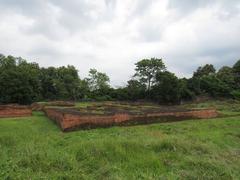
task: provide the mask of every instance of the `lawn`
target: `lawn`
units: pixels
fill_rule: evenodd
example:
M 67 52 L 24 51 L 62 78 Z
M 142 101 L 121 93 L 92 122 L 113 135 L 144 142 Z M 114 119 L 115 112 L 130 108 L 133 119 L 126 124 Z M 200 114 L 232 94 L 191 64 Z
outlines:
M 225 115 L 230 115 L 229 117 L 206 120 L 193 120 L 171 123 L 166 123 L 123 127 L 101 128 L 92 130 L 78 131 L 67 133 L 61 132 L 57 126 L 40 112 L 34 112 L 33 117 L 17 118 L 10 118 L 0 119 L 0 179 L 112 179 L 240 179 L 240 126 L 239 103 L 235 103 L 209 102 L 195 105 L 187 105 L 195 108 L 212 106 L 216 107 Z

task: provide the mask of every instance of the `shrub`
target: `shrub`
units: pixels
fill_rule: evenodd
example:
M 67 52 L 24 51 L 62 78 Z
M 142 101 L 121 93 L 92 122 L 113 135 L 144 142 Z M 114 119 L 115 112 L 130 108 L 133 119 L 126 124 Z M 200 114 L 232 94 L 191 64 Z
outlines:
M 231 96 L 232 95 L 234 99 L 236 99 L 240 100 L 240 90 L 235 90 L 231 92 Z

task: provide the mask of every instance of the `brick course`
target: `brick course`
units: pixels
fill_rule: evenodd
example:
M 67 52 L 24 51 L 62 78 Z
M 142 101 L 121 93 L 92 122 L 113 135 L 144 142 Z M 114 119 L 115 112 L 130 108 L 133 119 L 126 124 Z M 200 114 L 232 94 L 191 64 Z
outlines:
M 32 114 L 32 110 L 28 106 L 12 105 L 0 105 L 0 118 L 9 117 L 18 117 L 31 116 Z
M 85 128 L 106 127 L 116 125 L 123 125 L 140 124 L 144 124 L 156 122 L 175 121 L 186 119 L 197 119 L 212 118 L 217 117 L 218 113 L 215 109 L 213 109 L 191 110 L 175 112 L 151 112 L 143 114 L 139 114 L 119 113 L 104 115 L 96 115 L 90 114 L 88 115 L 75 112 L 70 112 L 55 108 L 46 108 L 45 111 L 46 115 L 57 123 L 63 131 L 69 131 L 78 128 Z

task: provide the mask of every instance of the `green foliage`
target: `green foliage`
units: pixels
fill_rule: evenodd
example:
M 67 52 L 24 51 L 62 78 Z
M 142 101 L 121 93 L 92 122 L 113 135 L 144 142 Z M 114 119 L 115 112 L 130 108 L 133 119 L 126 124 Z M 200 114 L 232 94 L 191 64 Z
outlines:
M 200 86 L 203 93 L 208 93 L 210 96 L 215 97 L 229 97 L 230 95 L 231 90 L 228 85 L 219 79 L 214 75 L 207 75 L 209 76 L 205 76 L 201 77 L 200 82 Z
M 150 90 L 152 85 L 155 83 L 155 78 L 156 74 L 160 72 L 165 71 L 166 68 L 162 60 L 163 59 L 152 58 L 150 59 L 144 59 L 140 61 L 135 64 L 136 66 L 135 70 L 136 72 L 134 76 L 139 78 L 141 82 L 146 84 L 147 85 L 147 89 Z
M 5 103 L 14 103 L 25 104 L 30 103 L 35 100 L 38 100 L 40 96 L 40 82 L 38 81 L 39 77 L 39 72 L 40 70 L 38 65 L 34 63 L 28 63 L 24 60 L 21 58 L 15 58 L 11 56 L 6 57 L 2 56 L 1 55 L 0 62 L 0 102 Z
M 89 73 L 88 78 L 86 78 L 87 83 L 88 81 L 88 85 L 90 89 L 90 91 L 95 91 L 101 89 L 106 89 L 110 87 L 109 84 L 110 80 L 109 78 L 105 73 L 99 72 L 95 69 L 90 69 Z
M 130 99 L 129 94 L 129 92 L 127 88 L 126 87 L 124 88 L 120 88 L 122 87 L 115 89 L 116 90 L 112 91 L 111 95 L 113 98 L 113 99 L 122 101 L 125 100 L 129 100 Z
M 240 88 L 240 60 L 239 60 L 234 64 L 233 69 L 233 70 L 235 78 L 235 82 L 237 86 L 237 88 Z
M 180 95 L 180 99 L 185 101 L 189 101 L 194 99 L 196 95 L 195 94 L 194 92 L 189 89 L 188 84 L 188 80 L 185 78 L 181 79 L 180 79 L 178 83 L 179 83 L 179 87 L 178 85 Z
M 233 68 L 234 72 L 239 74 L 240 72 L 240 60 L 239 60 L 234 64 Z
M 239 87 L 238 81 L 240 84 L 238 70 L 240 66 L 240 61 L 233 66 L 233 68 L 226 66 L 222 66 L 216 74 L 215 72 L 215 68 L 211 65 L 208 64 L 202 67 L 199 67 L 190 80 L 189 78 L 188 85 L 189 89 L 195 93 L 196 95 L 207 94 L 212 97 L 230 97 L 235 96 L 231 92 L 235 90 L 238 90 L 240 86 Z
M 179 103 L 180 101 L 180 94 L 179 83 L 178 79 L 174 74 L 167 71 L 163 72 L 161 72 L 157 73 L 156 78 L 156 83 L 152 88 L 151 93 L 152 99 L 157 101 L 160 103 Z
M 64 99 L 75 100 L 79 99 L 80 96 L 81 98 L 79 83 L 80 85 L 80 80 L 78 76 L 78 73 L 74 66 L 66 66 L 68 67 L 64 67 L 54 68 L 55 67 L 43 68 L 41 69 L 40 80 L 42 84 L 42 89 L 43 99 Z
M 225 66 L 221 68 L 217 73 L 213 65 L 207 64 L 197 69 L 192 78 L 186 79 L 179 79 L 172 73 L 168 72 L 162 60 L 157 58 L 144 59 L 136 63 L 135 73 L 132 79 L 127 82 L 126 86 L 116 88 L 112 88 L 109 83 L 110 79 L 106 73 L 99 72 L 95 69 L 90 69 L 88 77 L 81 80 L 75 67 L 70 65 L 56 68 L 54 67 L 42 68 L 36 63 L 29 63 L 25 60 L 21 58 L 16 58 L 12 56 L 6 57 L 0 54 L 0 103 L 10 103 L 29 104 L 35 101 L 62 100 L 70 100 L 74 101 L 81 100 L 128 100 L 132 101 L 143 100 L 152 100 L 164 103 L 177 103 L 188 100 L 192 100 L 197 96 L 207 95 L 213 97 L 220 97 L 237 98 L 240 87 L 240 60 L 236 62 L 232 68 Z
M 134 100 L 144 99 L 145 95 L 146 87 L 146 85 L 141 83 L 141 82 L 131 79 L 133 80 L 129 80 L 127 85 L 126 90 L 128 94 L 128 96 L 129 98 L 127 99 L 131 100 L 136 101 Z
M 234 73 L 232 68 L 227 66 L 223 66 L 217 73 L 217 78 L 223 82 L 223 83 L 227 84 L 230 88 L 234 88 L 235 86 Z
M 240 90 L 235 90 L 231 92 L 231 95 L 235 98 L 233 99 L 237 99 L 240 100 Z
M 89 73 L 88 78 L 85 78 L 84 80 L 87 84 L 89 90 L 88 92 L 88 96 L 91 100 L 92 99 L 99 101 L 106 101 L 114 99 L 111 96 L 114 89 L 111 88 L 109 84 L 110 80 L 110 78 L 105 73 L 99 72 L 95 69 L 90 69 Z
M 205 66 L 201 67 L 198 68 L 196 72 L 195 71 L 193 76 L 196 77 L 200 77 L 213 74 L 217 71 L 216 70 L 212 64 L 206 64 Z
M 82 88 L 80 88 L 80 80 L 77 71 L 74 66 L 61 67 L 57 68 L 52 67 L 46 68 L 39 68 L 38 63 L 27 63 L 24 59 L 20 58 L 16 58 L 11 56 L 5 57 L 0 55 L 0 103 L 13 103 L 26 104 L 43 99 L 64 99 L 75 100 L 79 99 L 83 95 L 79 93 Z
M 200 78 L 195 77 L 191 77 L 193 78 L 188 79 L 187 85 L 190 90 L 191 91 L 197 95 L 199 95 L 203 92 L 201 92 L 200 82 Z

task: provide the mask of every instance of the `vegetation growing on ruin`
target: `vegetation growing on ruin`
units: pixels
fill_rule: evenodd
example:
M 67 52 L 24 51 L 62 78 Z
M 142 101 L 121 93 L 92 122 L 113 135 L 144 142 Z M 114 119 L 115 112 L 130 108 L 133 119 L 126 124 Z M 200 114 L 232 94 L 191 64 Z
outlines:
M 36 179 L 154 179 L 158 178 L 181 179 L 239 179 L 240 153 L 239 155 L 240 143 L 240 136 L 239 132 L 240 126 L 239 115 L 231 117 L 208 120 L 191 121 L 124 127 L 117 127 L 100 129 L 96 129 L 89 131 L 77 131 L 69 133 L 62 133 L 55 124 L 40 112 L 34 112 L 33 117 L 0 119 L 0 179 L 30 179 L 34 177 Z M 197 105 L 193 104 L 187 105 L 193 107 L 210 107 L 214 106 L 218 108 L 220 112 L 239 113 L 239 102 L 218 101 L 220 102 L 208 102 Z M 86 106 L 86 104 L 78 103 L 78 106 Z

